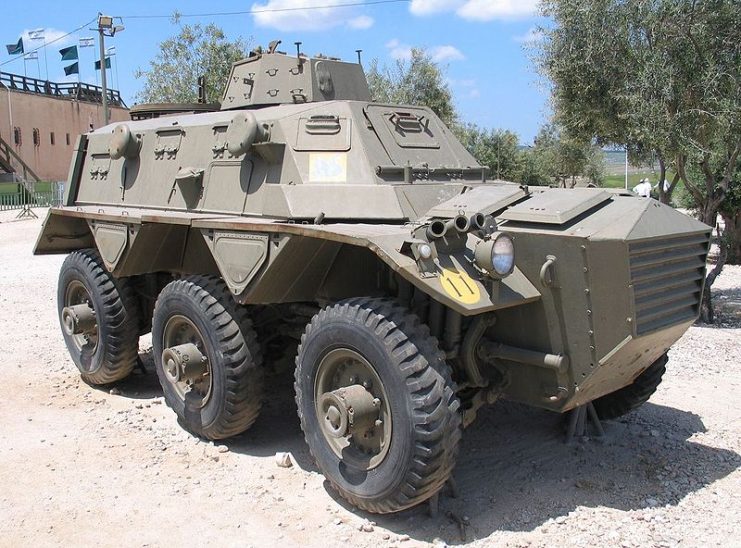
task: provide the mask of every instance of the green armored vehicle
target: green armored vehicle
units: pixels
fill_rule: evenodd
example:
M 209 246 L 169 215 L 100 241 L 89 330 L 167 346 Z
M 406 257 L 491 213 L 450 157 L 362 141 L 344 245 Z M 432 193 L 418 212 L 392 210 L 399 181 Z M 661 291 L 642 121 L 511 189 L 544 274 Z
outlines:
M 372 512 L 397 512 L 435 496 L 453 470 L 463 425 L 470 424 L 480 406 L 502 397 L 562 413 L 592 403 L 601 418 L 615 418 L 645 402 L 661 380 L 669 349 L 698 316 L 710 228 L 656 201 L 602 189 L 549 189 L 493 180 L 428 107 L 372 103 L 361 66 L 327 57 L 285 56 L 272 46 L 233 65 L 219 111 L 191 113 L 141 113 L 137 121 L 110 125 L 79 137 L 72 160 L 65 206 L 51 209 L 36 244 L 36 254 L 69 253 L 59 277 L 58 302 L 63 337 L 83 379 L 92 384 L 108 384 L 126 377 L 137 364 L 138 337 L 151 331 L 155 366 L 167 402 L 187 429 L 207 439 L 223 439 L 243 432 L 256 421 L 263 399 L 263 372 L 280 350 L 295 349 L 295 395 L 302 428 L 312 455 L 332 486 L 352 504 Z

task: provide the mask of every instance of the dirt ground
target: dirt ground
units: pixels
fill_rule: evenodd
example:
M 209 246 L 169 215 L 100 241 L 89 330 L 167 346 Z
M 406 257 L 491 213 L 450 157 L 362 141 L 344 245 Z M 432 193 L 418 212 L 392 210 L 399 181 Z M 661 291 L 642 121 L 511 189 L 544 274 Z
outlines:
M 61 256 L 32 257 L 31 250 L 40 226 L 40 220 L 9 222 L 13 214 L 0 214 L 0 349 L 5 386 L 0 413 L 0 546 L 148 545 L 307 546 L 413 547 L 430 545 L 511 546 L 741 546 L 741 407 L 738 402 L 741 385 L 741 267 L 727 267 L 716 283 L 723 326 L 693 326 L 671 352 L 668 372 L 657 394 L 637 412 L 606 426 L 607 438 L 564 445 L 560 416 L 503 401 L 481 412 L 477 423 L 465 431 L 455 475 L 461 496 L 442 496 L 438 517 L 430 517 L 424 507 L 389 516 L 374 516 L 349 507 L 329 489 L 310 459 L 299 426 L 288 376 L 274 376 L 268 388 L 274 395 L 251 431 L 220 445 L 203 442 L 184 432 L 163 402 L 145 339 L 141 342 L 148 373 L 136 373 L 112 390 L 95 389 L 81 382 L 63 344 L 56 315 L 55 290 Z M 293 467 L 277 467 L 275 454 L 290 451 Z

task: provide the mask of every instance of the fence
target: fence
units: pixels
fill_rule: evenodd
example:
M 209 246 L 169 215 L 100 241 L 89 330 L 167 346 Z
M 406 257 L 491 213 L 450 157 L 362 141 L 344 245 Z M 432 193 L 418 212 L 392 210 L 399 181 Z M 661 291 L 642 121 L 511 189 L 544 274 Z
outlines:
M 63 98 L 67 98 L 96 103 L 102 103 L 102 87 L 82 82 L 68 82 L 58 83 L 10 73 L 0 72 L 0 87 L 21 91 Z M 112 106 L 127 108 L 118 90 L 107 89 L 108 102 Z
M 42 207 L 59 206 L 63 204 L 64 183 L 51 183 L 49 191 L 30 191 L 20 186 L 19 192 L 0 194 L 0 211 Z

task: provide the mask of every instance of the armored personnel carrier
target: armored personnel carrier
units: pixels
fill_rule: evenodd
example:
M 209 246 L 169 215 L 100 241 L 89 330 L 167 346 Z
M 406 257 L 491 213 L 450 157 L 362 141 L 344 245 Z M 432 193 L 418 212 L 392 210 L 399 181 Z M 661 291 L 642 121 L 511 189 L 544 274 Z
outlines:
M 36 254 L 67 253 L 57 286 L 60 324 L 70 354 L 86 383 L 107 384 L 125 378 L 137 364 L 138 338 L 151 330 L 155 366 L 167 403 L 190 432 L 214 440 L 237 435 L 255 423 L 262 404 L 264 371 L 277 350 L 295 349 L 295 400 L 308 447 L 331 485 L 352 504 L 372 512 L 397 512 L 430 498 L 441 489 L 453 469 L 463 426 L 473 421 L 478 407 L 502 397 L 562 413 L 592 403 L 601 419 L 618 417 L 646 401 L 660 382 L 671 346 L 698 316 L 711 228 L 653 200 L 604 189 L 552 189 L 492 180 L 429 107 L 372 103 L 362 66 L 325 57 L 289 56 L 272 47 L 234 64 L 219 111 L 184 114 L 163 113 L 105 127 L 78 137 L 71 164 L 64 207 L 50 209 L 34 250 Z

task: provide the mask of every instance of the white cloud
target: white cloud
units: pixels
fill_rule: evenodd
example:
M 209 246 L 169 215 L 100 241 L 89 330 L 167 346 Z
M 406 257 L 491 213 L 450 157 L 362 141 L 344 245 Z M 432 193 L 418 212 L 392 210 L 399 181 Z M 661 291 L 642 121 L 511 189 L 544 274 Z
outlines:
M 252 4 L 253 15 L 256 26 L 274 28 L 283 32 L 302 31 L 319 31 L 338 26 L 345 25 L 354 29 L 366 29 L 373 25 L 373 18 L 363 15 L 357 15 L 357 11 L 349 8 L 336 7 L 340 4 L 344 4 L 347 0 L 324 0 L 318 4 L 324 7 L 312 9 L 301 9 L 313 7 L 318 5 L 317 0 L 268 0 L 264 3 L 256 3 Z
M 389 56 L 396 60 L 409 60 L 411 57 L 411 46 L 402 43 L 397 39 L 393 39 L 384 44 L 389 51 Z
M 442 12 L 452 11 L 459 7 L 463 4 L 463 0 L 412 0 L 410 7 L 410 12 L 415 15 L 429 15 Z
M 543 40 L 544 36 L 542 31 L 536 27 L 532 27 L 527 30 L 525 34 L 513 37 L 514 41 L 525 44 L 533 44 Z
M 412 0 L 409 11 L 414 15 L 423 16 L 446 12 L 454 12 L 459 16 L 467 20 L 484 21 L 489 21 L 497 19 L 513 19 L 529 17 L 535 15 L 537 11 L 538 0 Z
M 350 28 L 355 29 L 362 30 L 370 28 L 374 24 L 374 20 L 372 17 L 365 15 L 361 15 L 350 20 L 346 23 Z
M 480 91 L 477 86 L 477 81 L 474 79 L 462 79 L 460 80 L 448 78 L 447 83 L 452 89 L 460 90 L 460 93 L 470 98 L 476 98 L 480 97 Z M 459 96 L 459 93 L 455 94 Z
M 440 63 L 441 62 L 462 60 L 466 59 L 462 52 L 452 45 L 441 45 L 432 47 L 428 51 L 433 61 Z
M 456 13 L 464 19 L 482 21 L 488 21 L 496 19 L 508 19 L 529 17 L 535 15 L 537 11 L 538 0 L 468 0 L 461 7 L 457 9 Z
M 464 60 L 465 56 L 462 52 L 452 45 L 439 45 L 426 48 L 426 52 L 429 54 L 433 61 L 438 63 L 442 62 L 451 61 Z M 396 60 L 407 60 L 411 59 L 413 47 L 394 38 L 386 43 L 385 46 L 389 51 L 389 56 Z

